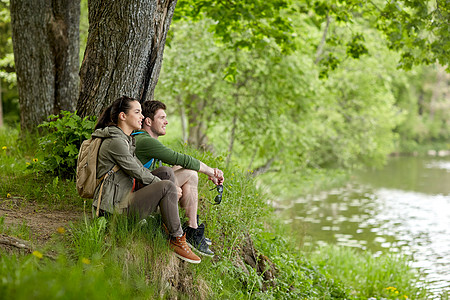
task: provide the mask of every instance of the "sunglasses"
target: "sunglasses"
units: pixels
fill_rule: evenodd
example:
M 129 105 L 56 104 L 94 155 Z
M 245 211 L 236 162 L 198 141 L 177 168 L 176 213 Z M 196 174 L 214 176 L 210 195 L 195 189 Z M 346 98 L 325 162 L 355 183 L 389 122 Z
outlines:
M 217 185 L 217 186 L 209 190 L 211 191 L 215 189 L 216 189 L 218 193 L 215 197 L 214 199 L 214 203 L 212 204 L 216 205 L 220 204 L 222 200 L 223 189 L 223 185 Z

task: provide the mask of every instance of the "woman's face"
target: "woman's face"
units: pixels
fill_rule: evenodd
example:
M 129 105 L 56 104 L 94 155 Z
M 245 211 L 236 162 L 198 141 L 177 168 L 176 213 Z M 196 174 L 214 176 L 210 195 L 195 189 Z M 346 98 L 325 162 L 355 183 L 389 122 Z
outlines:
M 144 117 L 142 114 L 141 106 L 139 102 L 137 101 L 134 101 L 130 102 L 130 108 L 126 114 L 123 115 L 125 115 L 124 120 L 124 126 L 131 131 L 141 129 L 142 123 Z

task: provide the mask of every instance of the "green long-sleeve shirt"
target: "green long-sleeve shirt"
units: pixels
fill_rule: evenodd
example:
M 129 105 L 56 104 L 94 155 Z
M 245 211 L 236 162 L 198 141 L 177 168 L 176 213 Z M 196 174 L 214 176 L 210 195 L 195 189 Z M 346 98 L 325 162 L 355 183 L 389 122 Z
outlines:
M 197 171 L 200 169 L 200 161 L 197 159 L 191 156 L 177 152 L 165 146 L 160 142 L 156 139 L 152 137 L 145 131 L 141 130 L 133 134 L 135 138 L 136 142 L 136 151 L 135 153 L 137 157 L 142 163 L 143 165 L 147 167 L 151 170 L 153 170 L 158 166 L 158 162 L 161 161 L 164 163 L 171 165 L 179 165 L 186 169 L 189 169 Z M 152 163 L 150 161 L 153 159 Z

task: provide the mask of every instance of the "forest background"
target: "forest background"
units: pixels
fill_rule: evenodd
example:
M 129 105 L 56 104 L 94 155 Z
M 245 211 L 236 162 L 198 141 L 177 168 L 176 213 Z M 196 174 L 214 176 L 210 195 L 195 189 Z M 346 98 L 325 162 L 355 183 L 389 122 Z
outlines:
M 196 147 L 225 154 L 227 165 L 232 159 L 254 175 L 276 172 L 285 176 L 268 176 L 275 187 L 277 179 L 284 186 L 309 178 L 315 173 L 383 165 L 389 153 L 447 149 L 450 131 L 449 120 L 450 105 L 448 63 L 449 36 L 448 17 L 448 3 L 444 1 L 369 1 L 363 4 L 356 1 L 336 1 L 298 2 L 276 1 L 270 4 L 238 2 L 229 7 L 223 3 L 178 1 L 168 33 L 159 83 L 154 92 L 155 98 L 167 103 L 170 116 L 177 116 L 182 140 Z M 45 101 L 59 101 L 53 95 L 39 99 L 43 94 L 33 95 L 32 90 L 23 93 L 33 101 L 20 103 L 15 70 L 9 0 L 1 2 L 0 36 L 1 124 L 31 130 L 51 114 L 58 114 L 65 105 L 54 106 L 45 116 L 42 109 L 31 110 L 31 106 L 46 107 Z M 81 64 L 88 38 L 88 2 L 81 1 L 80 15 L 79 30 L 79 55 Z M 104 106 L 118 95 L 105 95 Z M 75 109 L 76 100 L 65 107 Z M 97 104 L 96 113 L 103 106 Z

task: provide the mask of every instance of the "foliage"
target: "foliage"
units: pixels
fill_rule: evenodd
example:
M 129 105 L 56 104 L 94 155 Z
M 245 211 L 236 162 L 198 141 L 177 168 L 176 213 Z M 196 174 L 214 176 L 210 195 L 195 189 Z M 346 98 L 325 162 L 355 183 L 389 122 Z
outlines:
M 13 50 L 11 34 L 11 20 L 9 12 L 9 0 L 2 0 L 0 3 L 0 98 L 2 107 L 4 123 L 10 125 L 17 124 L 19 117 L 17 89 L 17 81 L 15 69 Z
M 414 75 L 417 69 L 408 75 L 395 69 L 396 63 L 403 56 L 388 52 L 386 48 L 412 52 L 415 64 L 422 57 L 426 63 L 434 61 L 427 51 L 438 51 L 446 41 L 445 20 L 448 5 L 439 1 L 433 4 L 422 1 L 391 1 L 386 4 L 379 1 L 326 1 L 300 2 L 284 1 L 267 2 L 229 1 L 178 1 L 170 33 L 172 37 L 166 48 L 163 68 L 156 92 L 157 97 L 168 103 L 171 111 L 179 110 L 180 116 L 188 119 L 191 138 L 196 131 L 209 138 L 209 149 L 228 149 L 227 162 L 234 160 L 250 170 L 299 172 L 305 167 L 334 167 L 343 168 L 382 164 L 387 153 L 395 147 L 411 150 L 425 142 L 442 143 L 448 138 L 445 105 L 445 99 L 440 100 L 434 114 L 419 115 L 421 110 L 428 107 L 419 103 L 421 94 L 429 100 L 431 79 Z M 83 52 L 88 22 L 87 1 L 83 0 L 80 27 Z M 2 13 L 4 24 L 9 24 L 8 1 L 3 1 Z M 51 171 L 56 162 L 50 159 L 42 169 Z M 12 47 L 2 61 L 13 62 Z M 0 36 L 10 40 L 10 28 Z M 388 35 L 387 39 L 376 33 L 375 28 Z M 67 169 L 75 161 L 68 156 Z M 406 101 L 409 92 L 416 96 Z M 5 110 L 12 110 L 9 102 Z M 431 16 L 437 21 L 430 24 Z M 67 152 L 63 149 L 56 157 Z M 39 158 L 39 166 L 44 161 Z
M 256 48 L 263 49 L 270 46 L 273 43 L 282 49 L 283 52 L 288 52 L 292 50 L 295 44 L 293 43 L 294 35 L 289 18 L 284 17 L 283 12 L 289 9 L 289 1 L 284 0 L 268 1 L 263 0 L 249 1 L 238 0 L 226 1 L 216 1 L 210 0 L 202 1 L 182 0 L 177 2 L 177 5 L 174 16 L 174 23 L 178 20 L 183 20 L 187 17 L 196 20 L 207 18 L 215 21 L 209 24 L 212 32 L 224 43 L 229 45 L 235 49 L 252 49 Z
M 358 57 L 362 54 L 367 54 L 369 50 L 361 32 L 354 32 L 352 24 L 365 20 L 370 20 L 368 26 L 375 28 L 381 32 L 387 42 L 387 47 L 399 53 L 398 67 L 409 71 L 414 65 L 439 63 L 448 67 L 449 59 L 446 50 L 450 45 L 450 32 L 448 28 L 448 23 L 450 8 L 448 2 L 444 0 L 434 1 L 421 0 L 417 1 L 400 0 L 382 1 L 368 1 L 364 2 L 351 0 L 347 1 L 332 0 L 334 1 L 317 0 L 304 5 L 298 3 L 299 11 L 309 12 L 308 17 L 319 29 L 327 23 L 343 29 L 347 28 L 347 35 L 339 35 L 327 36 L 326 45 L 332 47 L 338 45 L 346 49 L 347 54 L 352 57 Z M 329 50 L 324 52 L 322 64 L 326 69 L 334 69 L 343 60 L 334 52 Z
M 317 147 L 311 151 L 310 160 L 320 167 L 337 167 L 352 168 L 366 166 L 380 166 L 384 163 L 387 156 L 394 148 L 395 135 L 392 130 L 402 121 L 402 115 L 394 106 L 395 100 L 392 93 L 392 88 L 390 84 L 391 78 L 385 71 L 388 65 L 380 66 L 375 58 L 365 58 L 358 61 L 350 61 L 343 63 L 340 69 L 330 74 L 330 78 L 325 85 L 323 96 L 328 104 L 318 109 L 319 113 L 318 122 L 314 124 L 316 129 L 319 133 L 316 137 Z M 362 63 L 372 71 L 367 73 L 356 66 Z
M 447 71 L 450 71 L 449 67 L 450 63 L 448 52 L 450 45 L 450 34 L 448 21 L 450 18 L 450 6 L 449 2 L 445 0 L 429 1 L 424 0 L 410 1 L 405 0 L 401 1 L 388 1 L 382 7 L 377 19 L 377 25 L 380 30 L 385 33 L 389 42 L 389 47 L 401 52 L 401 56 L 400 67 L 410 70 L 413 65 L 422 64 L 428 64 L 436 62 L 447 67 Z
M 393 130 L 405 117 L 395 107 L 392 78 L 403 78 L 404 74 L 395 69 L 395 56 L 379 61 L 379 55 L 389 57 L 378 32 L 366 29 L 364 24 L 353 24 L 355 30 L 364 34 L 364 42 L 377 56 L 363 55 L 357 60 L 343 56 L 340 68 L 328 72 L 328 79 L 319 80 L 321 68 L 308 53 L 313 50 L 307 41 L 297 43 L 297 50 L 288 55 L 282 55 L 276 49 L 270 48 L 262 50 L 231 50 L 219 43 L 214 43 L 206 29 L 211 21 L 204 19 L 196 23 L 188 21 L 176 23 L 172 28 L 174 35 L 169 48 L 166 48 L 165 59 L 156 96 L 168 104 L 169 110 L 182 105 L 181 118 L 188 119 L 191 133 L 200 126 L 216 149 L 228 149 L 227 162 L 231 159 L 257 173 L 263 169 L 288 173 L 301 172 L 305 167 L 322 168 L 350 168 L 383 164 L 387 155 L 394 149 L 394 142 L 397 137 Z M 308 28 L 310 39 L 321 37 L 316 28 L 301 20 L 296 20 L 295 28 Z M 340 36 L 345 36 L 346 30 L 338 28 L 334 31 Z M 197 43 L 191 46 L 188 36 L 195 36 Z M 337 46 L 329 49 L 333 54 L 343 50 Z M 228 65 L 234 65 L 235 69 L 229 72 Z M 355 41 L 362 39 L 361 35 L 355 35 Z
M 80 14 L 80 49 L 79 53 L 80 65 L 80 67 L 84 58 L 84 54 L 86 46 L 88 34 L 89 25 L 88 14 L 88 0 L 80 0 L 80 7 L 81 5 Z
M 230 44 L 233 48 L 248 49 L 258 48 L 263 49 L 268 46 L 271 38 L 285 51 L 295 49 L 295 39 L 299 36 L 295 32 L 291 16 L 296 14 L 305 16 L 319 29 L 325 23 L 334 22 L 337 27 L 350 28 L 354 22 L 364 19 L 371 20 L 370 26 L 379 30 L 385 35 L 389 48 L 400 52 L 401 56 L 399 64 L 400 68 L 409 69 L 416 64 L 429 64 L 437 62 L 445 66 L 449 65 L 447 50 L 450 46 L 450 32 L 448 28 L 448 22 L 450 11 L 448 1 L 440 0 L 435 2 L 423 0 L 419 1 L 394 0 L 390 1 L 370 1 L 364 2 L 358 1 L 320 0 L 308 2 L 281 1 L 230 1 L 226 2 L 218 1 L 194 1 L 184 0 L 178 2 L 174 20 L 183 20 L 187 17 L 197 20 L 204 18 L 209 18 L 215 21 L 211 26 L 213 33 L 226 44 Z M 365 42 L 364 35 L 360 32 L 355 32 L 350 29 L 350 33 L 345 36 L 334 35 L 327 38 L 327 44 L 332 45 L 341 44 L 349 57 L 358 58 L 362 55 L 368 54 L 368 48 Z M 325 68 L 324 72 L 329 69 L 333 70 L 343 60 L 333 52 L 326 51 L 321 59 L 321 63 Z
M 16 83 L 16 77 L 14 71 L 14 60 L 12 43 L 11 34 L 11 21 L 9 11 L 9 1 L 0 1 L 0 78 L 5 80 L 7 82 L 12 83 Z
M 431 149 L 440 150 L 444 150 L 448 149 L 448 142 L 450 135 L 449 119 L 450 109 L 448 106 L 448 96 L 446 96 L 446 87 L 450 81 L 450 75 L 444 71 L 444 67 L 439 66 L 423 68 L 415 68 L 403 78 L 399 78 L 394 81 L 394 86 L 393 90 L 396 98 L 396 105 L 405 115 L 404 121 L 396 127 L 395 132 L 397 132 L 400 138 L 397 147 L 399 151 L 411 153 L 415 151 L 424 152 Z
M 60 116 L 53 115 L 49 116 L 50 121 L 45 122 L 38 127 L 45 129 L 45 134 L 39 140 L 39 152 L 43 159 L 41 163 L 31 166 L 37 171 L 41 171 L 53 173 L 66 178 L 71 178 L 75 175 L 77 158 L 79 149 L 83 140 L 90 138 L 95 125 L 95 117 L 88 117 L 82 118 L 74 113 L 63 111 Z
M 411 267 L 408 262 L 408 258 L 395 255 L 384 255 L 378 257 L 369 252 L 365 252 L 357 253 L 355 249 L 333 246 L 331 245 L 322 247 L 311 254 L 311 261 L 330 277 L 341 280 L 347 286 L 352 287 L 352 294 L 358 299 L 366 299 L 371 297 L 389 299 L 426 299 L 427 292 L 425 288 L 416 287 L 410 284 L 417 281 L 418 275 Z

